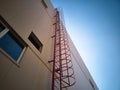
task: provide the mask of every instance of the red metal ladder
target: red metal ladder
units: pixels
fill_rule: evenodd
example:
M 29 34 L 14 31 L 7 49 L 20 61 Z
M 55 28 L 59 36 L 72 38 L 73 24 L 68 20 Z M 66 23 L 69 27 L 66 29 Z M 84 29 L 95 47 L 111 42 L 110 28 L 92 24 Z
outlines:
M 55 25 L 55 35 L 53 36 L 54 38 L 54 51 L 53 60 L 48 62 L 53 62 L 52 80 L 52 89 L 50 90 L 56 90 L 56 89 L 60 90 L 64 90 L 68 89 L 66 88 L 75 84 L 75 80 L 73 66 L 72 61 L 69 44 L 67 33 L 62 21 L 61 22 L 60 15 L 60 14 L 58 10 L 56 9 L 55 21 L 56 21 L 54 25 Z

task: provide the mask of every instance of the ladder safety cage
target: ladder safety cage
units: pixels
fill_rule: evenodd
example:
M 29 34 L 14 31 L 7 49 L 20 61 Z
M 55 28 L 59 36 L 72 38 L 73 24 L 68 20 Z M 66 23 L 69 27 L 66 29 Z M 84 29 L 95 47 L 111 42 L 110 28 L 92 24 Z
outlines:
M 52 85 L 51 90 L 67 90 L 67 87 L 69 87 L 75 84 L 75 80 L 73 67 L 71 54 L 68 38 L 66 29 L 63 23 L 65 23 L 62 21 L 64 20 L 60 18 L 60 14 L 58 10 L 59 9 L 55 9 L 56 15 L 54 16 L 55 18 L 55 24 L 54 22 L 55 27 L 55 31 L 54 35 L 55 33 L 54 37 L 52 37 L 54 40 L 54 45 L 53 60 L 48 62 L 52 62 L 53 63 L 52 70 L 53 68 L 52 73 Z

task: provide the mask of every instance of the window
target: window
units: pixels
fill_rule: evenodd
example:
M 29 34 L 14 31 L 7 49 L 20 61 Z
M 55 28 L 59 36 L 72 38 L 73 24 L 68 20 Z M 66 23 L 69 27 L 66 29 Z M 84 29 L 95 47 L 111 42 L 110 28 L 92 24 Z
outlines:
M 15 31 L 13 31 L 13 30 L 1 16 L 0 17 L 0 47 L 5 53 L 6 51 L 6 54 L 10 56 L 14 61 L 18 61 L 19 60 L 21 55 L 23 52 L 25 48 L 25 44 L 23 40 L 19 37 Z
M 37 49 L 41 52 L 42 52 L 42 49 L 43 45 L 35 35 L 32 31 L 28 38 L 31 42 L 36 48 Z
M 5 28 L 0 22 L 0 32 L 4 30 Z
M 48 7 L 44 0 L 41 1 L 44 7 L 47 8 L 48 8 Z
M 95 89 L 94 85 L 90 79 L 89 80 L 89 81 L 93 89 L 95 90 Z

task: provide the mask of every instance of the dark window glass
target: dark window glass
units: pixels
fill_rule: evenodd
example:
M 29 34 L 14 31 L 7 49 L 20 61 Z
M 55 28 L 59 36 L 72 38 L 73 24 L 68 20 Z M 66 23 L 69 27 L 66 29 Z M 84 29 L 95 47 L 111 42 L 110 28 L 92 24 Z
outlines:
M 43 45 L 35 35 L 32 31 L 28 38 L 37 49 L 41 52 L 42 50 Z
M 1 38 L 0 39 L 0 48 L 1 48 L 8 54 L 9 54 L 16 62 L 19 57 L 23 49 L 23 46 L 20 45 L 17 41 L 17 39 L 16 41 L 10 32 L 9 32 L 6 34 Z
M 5 28 L 0 22 L 0 32 L 4 30 Z
M 95 89 L 94 85 L 90 79 L 89 80 L 89 81 L 94 90 L 95 90 Z
M 4 19 L 1 15 L 0 18 L 0 36 L 1 34 L 0 41 L 0 48 L 4 51 L 10 56 L 12 56 L 10 57 L 14 59 L 13 60 L 17 61 L 22 52 L 26 45 L 25 43 L 20 37 L 12 28 Z M 7 30 L 3 33 L 1 32 L 5 30 L 6 29 L 10 30 L 8 32 Z
M 41 1 L 44 7 L 47 8 L 48 8 L 48 7 L 44 0 Z
M 0 26 L 0 32 L 3 30 Z

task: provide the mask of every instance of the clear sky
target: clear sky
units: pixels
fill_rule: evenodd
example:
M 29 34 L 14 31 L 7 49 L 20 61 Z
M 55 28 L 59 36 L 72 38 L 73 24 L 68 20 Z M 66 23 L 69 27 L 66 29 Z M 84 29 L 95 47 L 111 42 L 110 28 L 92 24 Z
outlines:
M 80 54 L 89 70 L 93 78 L 97 85 L 100 90 L 120 90 L 120 1 L 118 0 L 51 0 L 54 5 L 54 7 L 62 7 L 67 30 L 71 37 Z

